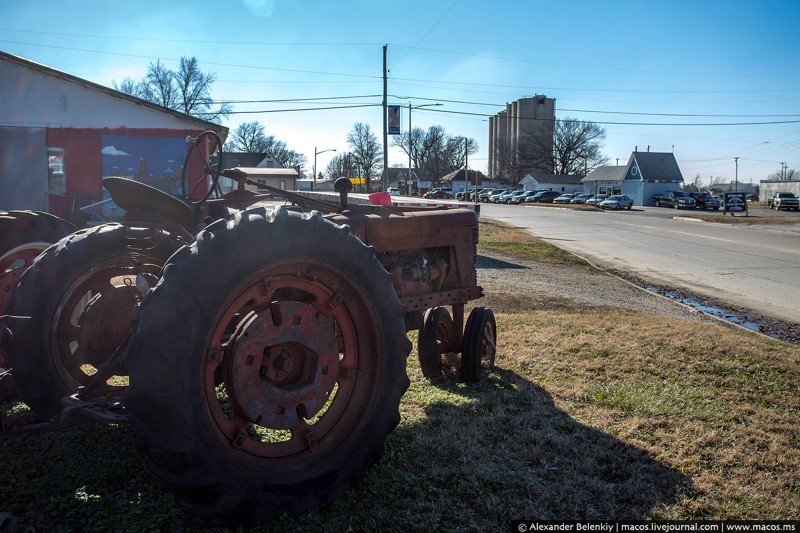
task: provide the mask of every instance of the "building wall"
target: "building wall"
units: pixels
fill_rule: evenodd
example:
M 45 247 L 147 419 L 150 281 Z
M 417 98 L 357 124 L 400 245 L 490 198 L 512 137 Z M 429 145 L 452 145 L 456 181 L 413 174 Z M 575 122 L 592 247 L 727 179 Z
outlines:
M 759 202 L 766 202 L 772 198 L 776 192 L 791 192 L 800 198 L 800 180 L 788 181 L 761 181 L 759 188 Z

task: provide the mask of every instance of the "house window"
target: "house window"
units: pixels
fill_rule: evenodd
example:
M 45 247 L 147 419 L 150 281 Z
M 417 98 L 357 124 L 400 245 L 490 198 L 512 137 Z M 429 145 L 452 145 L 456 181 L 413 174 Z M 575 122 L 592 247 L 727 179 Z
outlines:
M 55 148 L 47 147 L 48 159 L 48 192 L 62 195 L 66 193 L 65 178 L 64 149 L 60 148 Z
M 280 180 L 279 184 L 279 188 L 282 190 L 286 190 L 286 181 L 284 180 Z

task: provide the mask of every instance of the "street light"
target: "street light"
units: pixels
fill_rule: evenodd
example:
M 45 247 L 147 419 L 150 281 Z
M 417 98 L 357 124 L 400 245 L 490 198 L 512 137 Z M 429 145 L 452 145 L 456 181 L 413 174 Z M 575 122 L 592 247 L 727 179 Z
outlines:
M 337 151 L 334 149 L 329 149 L 323 150 L 318 152 L 315 146 L 314 148 L 314 157 L 313 176 L 312 189 L 313 191 L 316 187 L 316 180 L 317 176 L 316 165 L 316 161 L 317 155 L 323 153 L 331 151 Z
M 413 107 L 409 101 L 409 110 L 408 114 L 409 116 L 408 139 L 409 146 L 408 149 L 409 162 L 408 169 L 408 177 L 407 181 L 410 182 L 411 174 L 411 162 L 412 157 L 411 153 L 412 149 L 411 138 L 411 110 L 425 107 L 436 106 L 440 106 L 444 105 L 440 103 L 424 104 L 414 106 Z

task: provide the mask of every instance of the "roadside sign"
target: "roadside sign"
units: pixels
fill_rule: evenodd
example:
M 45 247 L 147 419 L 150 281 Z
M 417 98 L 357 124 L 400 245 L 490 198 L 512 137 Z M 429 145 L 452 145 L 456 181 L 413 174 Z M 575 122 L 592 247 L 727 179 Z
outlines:
M 745 192 L 724 193 L 724 206 L 723 213 L 730 213 L 732 214 L 744 212 L 746 215 L 748 211 Z

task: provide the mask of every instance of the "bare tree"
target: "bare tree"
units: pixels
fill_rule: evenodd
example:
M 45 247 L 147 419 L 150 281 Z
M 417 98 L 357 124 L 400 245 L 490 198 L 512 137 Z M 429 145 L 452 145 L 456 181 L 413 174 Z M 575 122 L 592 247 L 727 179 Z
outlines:
M 351 131 L 347 134 L 347 141 L 352 151 L 352 155 L 356 164 L 363 174 L 366 184 L 367 192 L 370 192 L 370 183 L 373 177 L 380 175 L 381 167 L 383 161 L 382 148 L 378 141 L 376 136 L 372 131 L 369 125 L 364 123 L 356 123 Z
M 785 181 L 791 181 L 800 180 L 800 172 L 794 169 L 786 169 L 781 171 L 775 172 L 771 174 L 767 177 L 768 180 Z
M 356 177 L 358 174 L 355 167 L 355 159 L 352 153 L 347 152 L 334 155 L 336 156 L 332 157 L 326 169 L 327 178 L 333 180 L 334 180 L 340 177 Z
M 587 174 L 596 168 L 608 163 L 608 157 L 602 153 L 602 148 L 605 137 L 605 129 L 594 123 L 567 118 L 555 121 L 554 136 L 553 165 L 555 173 L 563 175 L 576 174 Z
M 211 89 L 216 78 L 214 74 L 201 72 L 196 58 L 181 57 L 178 71 L 169 70 L 160 60 L 149 64 L 146 77 L 139 82 L 127 77 L 119 85 L 113 81 L 113 86 L 117 90 L 176 111 L 188 114 L 208 121 L 219 122 L 223 116 L 227 116 L 231 111 L 230 104 L 224 103 L 213 109 L 215 103 L 211 97 Z
M 225 151 L 234 152 L 263 153 L 266 152 L 267 143 L 264 126 L 258 122 L 241 123 L 234 131 L 230 132 L 224 146 Z
M 418 176 L 438 184 L 441 177 L 464 166 L 467 152 L 471 155 L 477 153 L 479 148 L 477 143 L 474 139 L 448 135 L 442 126 L 434 125 L 426 131 L 420 128 L 416 128 L 399 136 L 394 136 L 394 146 L 400 147 L 406 154 L 411 154 L 412 163 L 417 172 Z
M 225 151 L 234 152 L 267 153 L 285 167 L 301 167 L 301 171 L 307 163 L 306 156 L 288 148 L 285 142 L 276 139 L 274 135 L 267 135 L 263 125 L 258 122 L 241 123 L 228 137 L 224 146 Z

